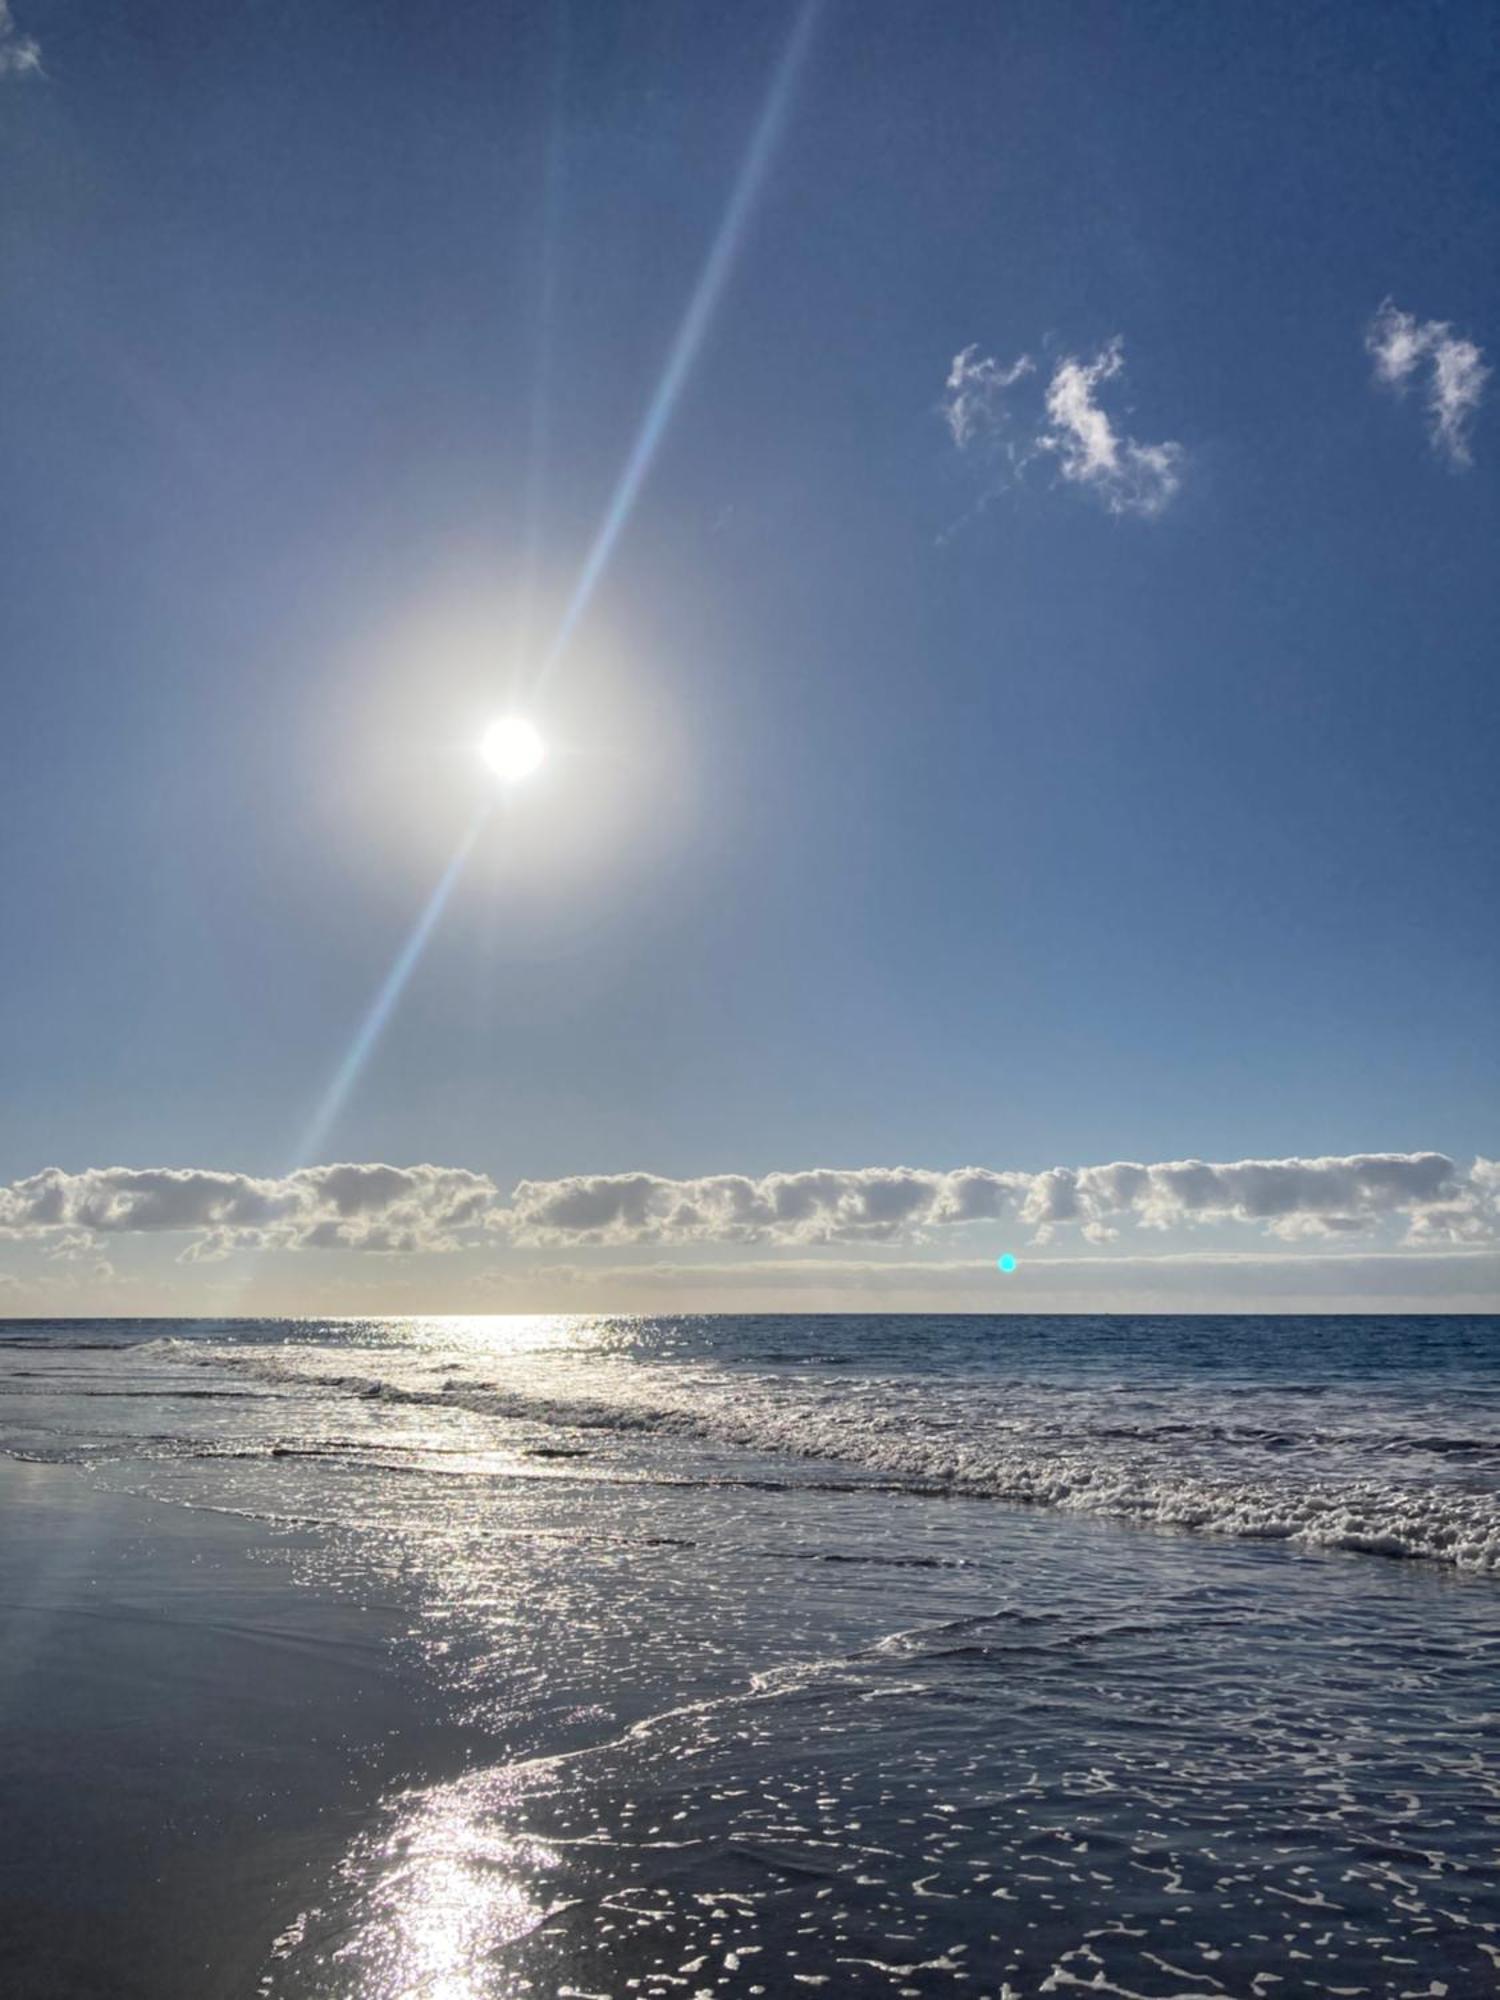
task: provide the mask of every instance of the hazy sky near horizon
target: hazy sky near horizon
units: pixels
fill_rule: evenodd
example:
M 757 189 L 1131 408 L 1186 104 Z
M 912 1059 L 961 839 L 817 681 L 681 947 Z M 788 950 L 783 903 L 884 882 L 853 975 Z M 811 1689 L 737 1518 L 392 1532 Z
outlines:
M 269 4 L 19 0 L 0 6 L 0 347 L 5 679 L 0 1312 L 785 1306 L 1500 1305 L 1500 812 L 1497 808 L 1500 259 L 1500 7 L 819 3 Z M 520 708 L 550 746 L 536 776 L 501 793 L 476 753 L 487 723 Z M 359 1031 L 425 910 L 432 919 L 379 1033 Z

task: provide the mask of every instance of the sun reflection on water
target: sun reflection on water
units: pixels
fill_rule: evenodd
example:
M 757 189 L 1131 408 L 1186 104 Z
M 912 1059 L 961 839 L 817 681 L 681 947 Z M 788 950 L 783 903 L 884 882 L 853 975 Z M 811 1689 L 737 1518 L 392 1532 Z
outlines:
M 399 1797 L 392 1805 L 394 1824 L 381 1836 L 358 1842 L 341 1867 L 340 1914 L 324 1929 L 316 1912 L 285 1943 L 281 1955 L 289 1986 L 274 1972 L 262 1992 L 304 1991 L 303 1979 L 335 1969 L 340 1988 L 373 2000 L 505 2000 L 518 1990 L 501 1959 L 505 1949 L 537 1928 L 558 1907 L 545 1896 L 543 1884 L 560 1859 L 547 1845 L 503 1828 L 508 1773 L 502 1771 Z
M 639 1337 L 639 1322 L 630 1315 L 544 1314 L 486 1314 L 389 1317 L 356 1323 L 382 1346 L 401 1347 L 415 1352 L 469 1350 L 475 1357 L 497 1358 L 548 1353 L 581 1356 L 596 1354 L 601 1356 L 633 1345 Z

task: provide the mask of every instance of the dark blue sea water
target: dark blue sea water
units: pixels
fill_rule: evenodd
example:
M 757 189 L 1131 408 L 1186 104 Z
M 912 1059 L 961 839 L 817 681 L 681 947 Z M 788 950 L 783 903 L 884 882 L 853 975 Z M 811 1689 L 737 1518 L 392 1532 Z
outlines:
M 659 1463 L 669 1441 L 690 1476 L 730 1477 L 726 1454 L 766 1454 L 781 1477 L 808 1484 L 807 1460 L 846 1477 L 1313 1546 L 1417 1557 L 1480 1572 L 1500 1566 L 1495 1499 L 1500 1483 L 1500 1319 L 1467 1317 L 1065 1318 L 890 1315 L 619 1319 L 584 1317 L 201 1322 L 8 1323 L 0 1353 L 67 1359 L 79 1395 L 143 1397 L 176 1408 L 227 1402 L 220 1377 L 234 1378 L 234 1402 L 187 1433 L 137 1445 L 142 1457 L 290 1448 L 275 1425 L 294 1420 L 302 1456 L 416 1450 L 432 1425 L 480 1451 L 513 1445 L 528 1425 L 547 1450 L 587 1450 L 593 1464 L 641 1474 Z M 90 1447 L 92 1411 L 76 1400 L 52 1430 L 21 1376 L 9 1403 L 17 1448 L 74 1455 Z M 101 1436 L 107 1451 L 121 1438 L 114 1411 Z
M 837 1993 L 1026 1995 L 1080 1988 L 1124 1996 L 1493 1993 L 1500 1961 L 1500 1319 L 1075 1318 L 766 1317 L 7 1324 L 0 1349 L 0 1450 L 69 1469 L 99 1493 L 252 1522 L 264 1558 L 331 1603 L 399 1608 L 399 1637 L 434 1711 L 462 1718 L 481 1747 L 462 1774 L 417 1774 L 348 1833 L 337 1860 L 268 1912 L 257 1991 L 269 1997 Z

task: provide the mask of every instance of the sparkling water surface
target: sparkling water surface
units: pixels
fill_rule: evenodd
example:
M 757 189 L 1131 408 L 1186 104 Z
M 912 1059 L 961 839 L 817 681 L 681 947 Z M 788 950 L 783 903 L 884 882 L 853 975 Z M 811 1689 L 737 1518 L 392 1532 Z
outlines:
M 433 1708 L 466 1720 L 485 1749 L 468 1767 L 389 1796 L 317 1881 L 294 1881 L 266 1929 L 264 1996 L 846 1993 L 1372 1994 L 1492 1994 L 1500 1966 L 1500 1502 L 1500 1322 L 1493 1319 L 764 1318 L 7 1324 L 0 1349 L 0 1446 L 14 1456 L 69 1465 L 98 1489 L 247 1518 L 302 1587 L 352 1603 L 395 1604 Z

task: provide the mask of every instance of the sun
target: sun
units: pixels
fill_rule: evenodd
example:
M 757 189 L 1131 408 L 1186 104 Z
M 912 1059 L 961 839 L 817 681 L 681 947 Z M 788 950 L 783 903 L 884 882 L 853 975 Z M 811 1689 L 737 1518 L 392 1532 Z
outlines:
M 528 776 L 540 765 L 546 754 L 546 747 L 539 733 L 529 721 L 517 716 L 506 716 L 497 720 L 486 730 L 479 747 L 481 756 L 495 774 L 506 782 L 515 782 Z

